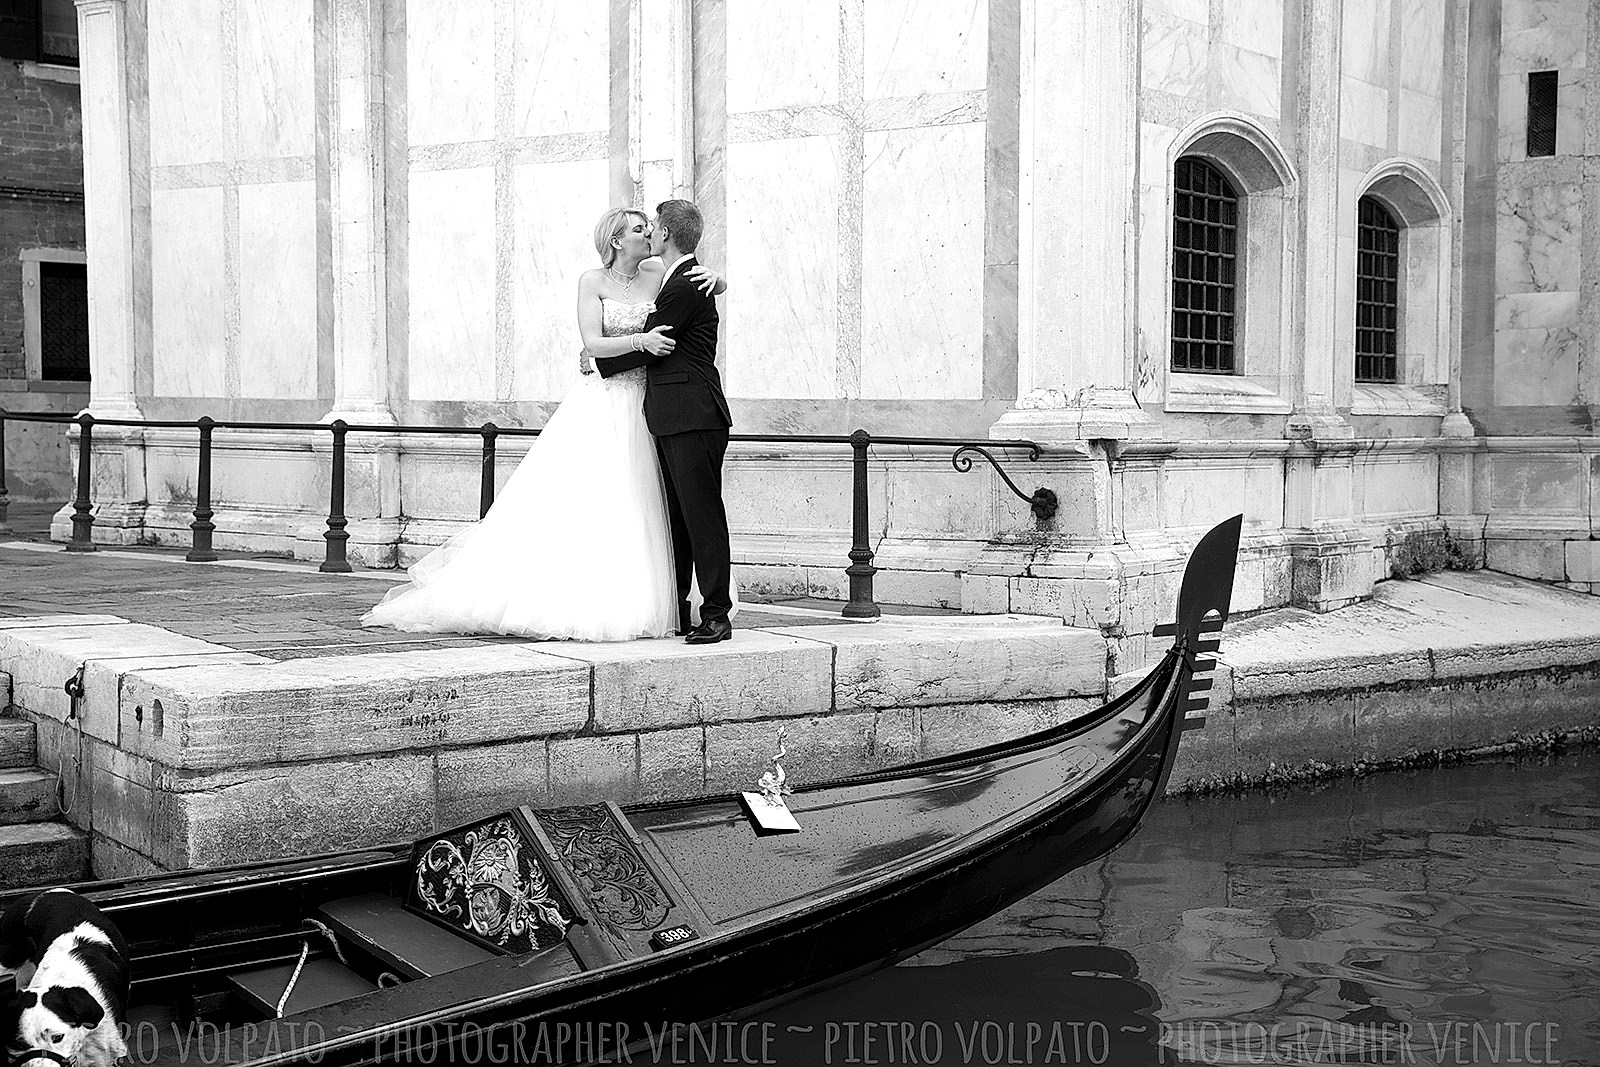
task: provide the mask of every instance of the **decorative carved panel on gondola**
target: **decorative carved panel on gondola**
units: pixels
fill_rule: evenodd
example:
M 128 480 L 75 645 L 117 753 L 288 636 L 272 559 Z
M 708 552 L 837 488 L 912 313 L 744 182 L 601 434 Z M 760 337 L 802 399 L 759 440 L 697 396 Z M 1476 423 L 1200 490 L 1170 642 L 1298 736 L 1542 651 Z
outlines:
M 582 894 L 592 912 L 610 936 L 638 951 L 650 949 L 649 934 L 666 924 L 677 902 L 646 860 L 632 836 L 609 805 L 600 804 L 539 810 L 534 813 L 550 844 L 553 857 L 563 865 Z
M 545 867 L 534 836 L 520 812 L 509 812 L 419 842 L 413 854 L 412 874 L 404 906 L 488 948 L 513 955 L 544 949 L 563 941 L 576 915 Z

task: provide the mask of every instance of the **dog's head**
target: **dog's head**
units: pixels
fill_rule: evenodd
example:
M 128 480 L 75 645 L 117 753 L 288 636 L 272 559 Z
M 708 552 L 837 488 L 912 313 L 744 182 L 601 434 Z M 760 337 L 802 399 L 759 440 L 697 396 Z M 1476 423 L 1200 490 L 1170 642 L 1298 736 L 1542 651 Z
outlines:
M 10 1043 L 21 1050 L 23 1059 L 30 1051 L 39 1050 L 53 1053 L 69 1062 L 74 1061 L 91 1032 L 99 1026 L 105 1015 L 105 1008 L 89 989 L 79 986 L 53 986 L 42 991 L 24 990 L 17 995 L 18 1022 L 16 1040 Z

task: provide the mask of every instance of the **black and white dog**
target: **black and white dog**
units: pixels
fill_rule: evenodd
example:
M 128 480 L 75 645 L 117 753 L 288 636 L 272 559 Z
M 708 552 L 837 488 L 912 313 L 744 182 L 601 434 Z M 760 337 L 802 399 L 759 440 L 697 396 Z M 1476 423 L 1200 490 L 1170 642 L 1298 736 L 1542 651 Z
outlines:
M 51 889 L 17 900 L 0 918 L 0 976 L 15 974 L 17 992 L 12 1007 L 0 1014 L 6 1020 L 5 1044 L 15 1067 L 39 1067 L 48 1062 L 77 1067 L 109 1067 L 128 1054 L 123 1034 L 129 983 L 128 950 L 121 933 L 91 901 L 68 889 Z

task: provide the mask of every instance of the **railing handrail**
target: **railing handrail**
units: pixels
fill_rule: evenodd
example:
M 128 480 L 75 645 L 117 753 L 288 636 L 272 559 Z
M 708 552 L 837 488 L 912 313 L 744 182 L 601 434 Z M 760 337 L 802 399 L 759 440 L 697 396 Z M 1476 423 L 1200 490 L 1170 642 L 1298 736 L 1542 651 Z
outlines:
M 350 571 L 346 550 L 348 519 L 344 512 L 347 436 L 351 433 L 475 435 L 481 439 L 480 517 L 491 509 L 495 493 L 496 440 L 504 436 L 538 437 L 541 429 L 499 426 L 490 421 L 477 426 L 350 423 L 341 418 L 318 422 L 193 419 L 99 418 L 88 412 L 77 414 L 0 411 L 0 532 L 6 531 L 5 425 L 8 420 L 80 427 L 80 440 L 69 552 L 93 552 L 92 475 L 93 430 L 97 426 L 198 430 L 199 457 L 190 562 L 214 562 L 211 496 L 212 455 L 215 430 L 322 431 L 332 433 L 332 463 L 323 571 Z M 851 597 L 841 614 L 854 618 L 873 618 L 881 612 L 873 597 L 874 556 L 869 529 L 868 454 L 870 447 L 884 445 L 956 448 L 950 462 L 959 473 L 972 469 L 971 452 L 988 460 L 1008 488 L 1031 506 L 1040 523 L 1053 517 L 1057 509 L 1056 493 L 1040 487 L 1030 496 L 1022 492 L 1000 466 L 989 450 L 1024 450 L 1036 461 L 1045 449 L 1034 441 L 890 435 L 876 436 L 860 428 L 850 434 L 729 434 L 730 442 L 848 445 L 852 456 L 852 542 L 847 569 Z

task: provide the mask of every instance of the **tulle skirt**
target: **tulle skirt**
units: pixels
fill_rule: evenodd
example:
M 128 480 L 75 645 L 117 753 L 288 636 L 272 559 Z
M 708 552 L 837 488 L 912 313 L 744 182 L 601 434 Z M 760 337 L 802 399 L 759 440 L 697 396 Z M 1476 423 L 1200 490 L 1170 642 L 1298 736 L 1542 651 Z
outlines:
M 604 380 L 597 374 L 583 377 L 563 401 L 482 520 L 451 539 L 409 569 L 410 583 L 396 588 L 362 618 L 362 624 L 418 632 L 498 633 L 589 641 L 616 641 L 668 635 L 677 627 L 674 566 L 664 486 L 653 439 L 641 414 L 645 375 L 639 371 Z

